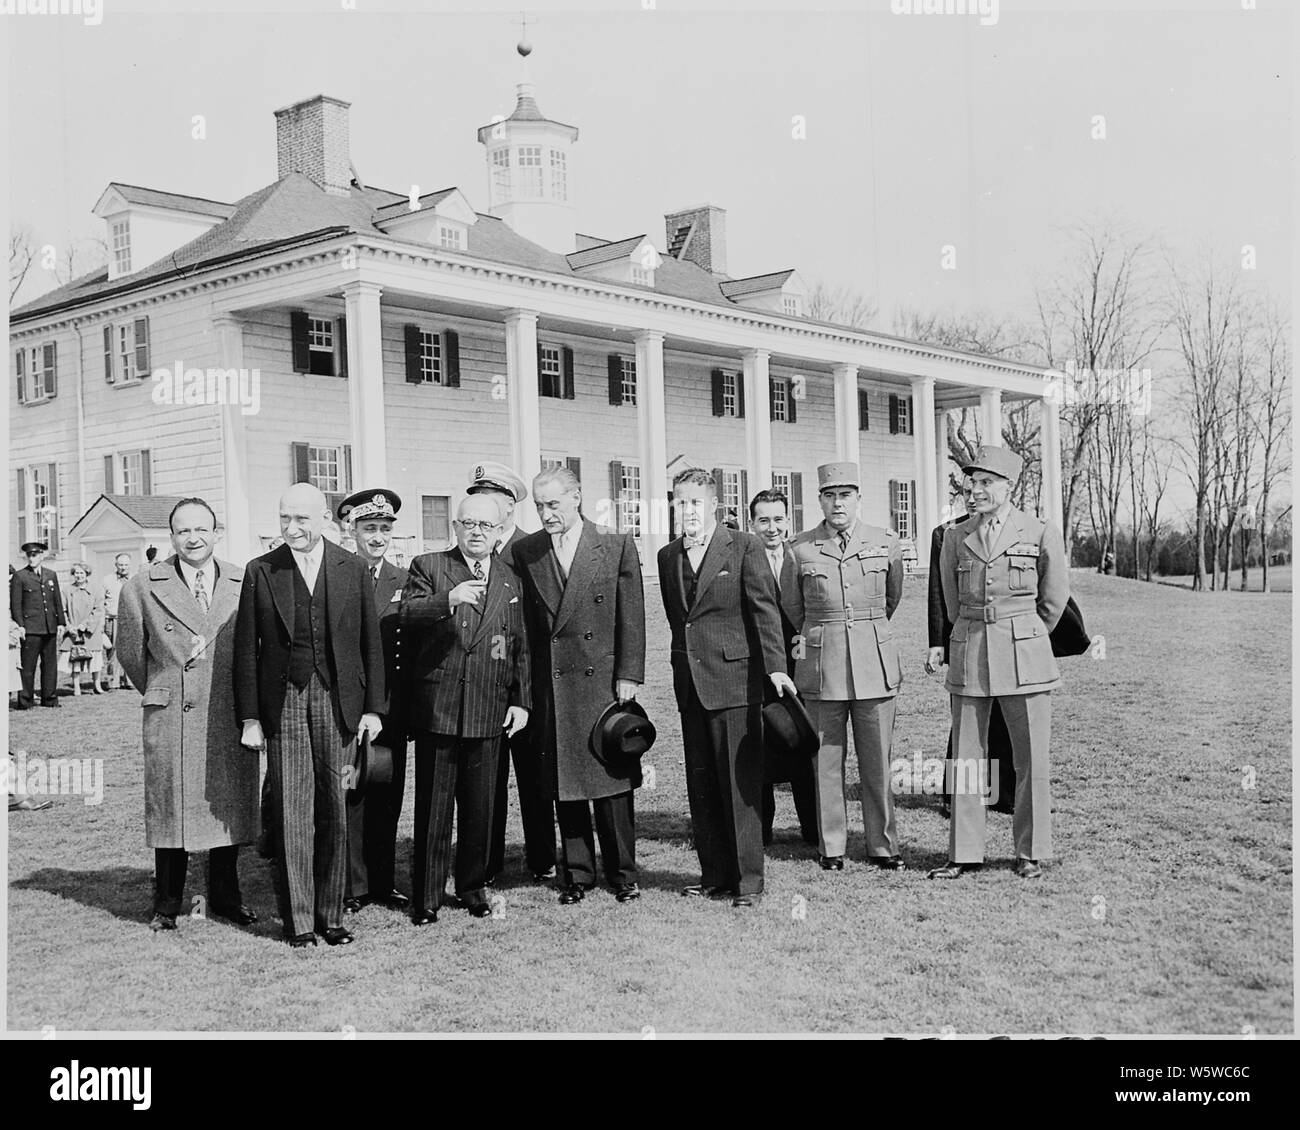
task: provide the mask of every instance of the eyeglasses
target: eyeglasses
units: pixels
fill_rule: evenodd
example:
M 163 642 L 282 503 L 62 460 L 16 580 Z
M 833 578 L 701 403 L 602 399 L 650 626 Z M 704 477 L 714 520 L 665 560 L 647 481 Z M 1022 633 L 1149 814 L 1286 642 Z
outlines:
M 485 520 L 478 521 L 474 520 L 464 520 L 456 519 L 456 524 L 467 532 L 473 532 L 476 530 L 481 530 L 485 533 L 493 529 L 499 528 L 499 523 L 490 522 Z

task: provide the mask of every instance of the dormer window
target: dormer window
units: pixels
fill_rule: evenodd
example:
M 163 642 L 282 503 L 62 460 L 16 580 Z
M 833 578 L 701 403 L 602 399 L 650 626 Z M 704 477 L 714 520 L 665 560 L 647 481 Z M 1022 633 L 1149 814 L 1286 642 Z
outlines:
M 560 202 L 567 202 L 567 156 L 562 150 L 550 149 L 551 191 L 553 199 Z
M 520 146 L 519 151 L 519 159 L 520 177 L 517 195 L 524 198 L 539 198 L 543 197 L 542 168 L 542 148 L 538 146 Z
M 127 219 L 113 220 L 110 226 L 110 231 L 115 274 L 121 275 L 131 273 L 130 227 Z
M 653 286 L 653 272 L 639 265 L 633 264 L 630 270 L 630 281 L 634 284 L 646 286 Z
M 438 224 L 438 242 L 441 247 L 459 250 L 465 249 L 461 229 L 445 224 Z
M 797 296 L 785 295 L 782 300 L 782 310 L 784 314 L 794 316 L 799 316 L 801 312 L 799 300 Z

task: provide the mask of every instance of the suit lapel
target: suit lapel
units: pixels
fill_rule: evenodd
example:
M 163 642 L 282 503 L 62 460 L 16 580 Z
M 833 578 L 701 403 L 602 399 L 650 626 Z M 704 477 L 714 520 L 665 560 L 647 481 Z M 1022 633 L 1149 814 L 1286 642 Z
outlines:
M 549 611 L 553 622 L 557 615 L 563 595 L 558 566 L 549 536 L 543 531 L 539 536 L 530 537 L 526 559 L 517 555 L 516 561 L 522 560 L 523 566 L 530 574 L 538 592 Z
M 209 625 L 219 625 L 225 622 L 237 609 L 244 572 L 240 567 L 213 558 L 213 562 L 217 565 L 218 574 L 213 589 L 208 615 Z
M 382 616 L 398 587 L 398 575 L 396 567 L 385 560 L 381 564 L 378 579 L 374 586 L 374 598 L 377 614 Z
M 724 525 L 719 524 L 715 529 L 701 564 L 697 579 L 695 601 L 690 611 L 698 606 L 707 589 L 726 563 L 733 540 L 730 529 Z
M 986 563 L 990 558 L 986 556 L 981 538 L 979 534 L 979 520 L 976 518 L 971 521 L 969 530 L 965 533 L 964 541 L 978 559 Z
M 274 604 L 287 634 L 292 639 L 294 627 L 295 608 L 294 589 L 294 571 L 297 567 L 290 549 L 286 544 L 277 549 L 269 562 L 269 584 Z
M 201 634 L 207 625 L 207 618 L 178 571 L 175 555 L 163 562 L 152 565 L 149 572 L 150 588 L 155 598 L 172 617 L 196 634 Z
M 591 523 L 584 519 L 578 543 L 556 616 L 553 630 L 558 631 L 573 613 L 577 602 L 585 592 L 598 569 L 603 549 Z
M 1019 512 L 1011 507 L 1000 527 L 998 535 L 991 548 L 989 560 L 994 559 L 1005 550 L 1008 545 L 1013 544 L 1020 539 L 1022 529 Z

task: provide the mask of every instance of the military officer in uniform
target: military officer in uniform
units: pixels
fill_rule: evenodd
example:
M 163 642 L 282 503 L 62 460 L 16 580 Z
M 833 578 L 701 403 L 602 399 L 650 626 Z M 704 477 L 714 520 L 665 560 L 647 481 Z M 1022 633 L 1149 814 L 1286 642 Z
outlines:
M 1067 606 L 1069 585 L 1062 535 L 1052 523 L 1011 506 L 1010 493 L 1023 465 L 1019 455 L 998 446 L 984 446 L 963 470 L 971 479 L 977 517 L 945 532 L 940 564 L 945 606 L 954 626 L 949 645 L 947 687 L 951 694 L 952 730 L 956 766 L 948 864 L 930 871 L 929 878 L 954 879 L 983 864 L 986 816 L 980 769 L 987 754 L 990 713 L 995 702 L 1000 706 L 1009 731 L 1016 770 L 1016 790 L 1012 828 L 1016 854 L 1015 875 L 1031 880 L 1042 877 L 1041 860 L 1051 855 L 1049 763 L 1051 691 L 1059 685 L 1059 671 L 1049 636 Z
M 542 767 L 532 735 L 520 731 L 505 741 L 509 754 L 503 749 L 499 758 L 488 865 L 488 884 L 492 884 L 504 867 L 509 771 L 513 760 L 523 828 L 526 865 L 535 882 L 548 882 L 556 877 L 555 812 L 542 776 Z M 514 517 L 516 506 L 529 496 L 524 482 L 510 467 L 498 462 L 486 461 L 476 465 L 471 471 L 467 494 L 490 494 L 498 500 L 502 515 L 502 531 L 494 552 L 504 563 L 518 572 L 514 553 L 523 535 L 518 531 Z
M 348 877 L 344 911 L 355 914 L 365 905 L 376 902 L 398 910 L 409 906 L 409 897 L 395 888 L 395 859 L 397 827 L 403 800 L 407 760 L 407 736 L 403 716 L 409 690 L 401 653 L 400 601 L 408 573 L 385 559 L 392 541 L 394 522 L 402 504 L 399 496 L 390 490 L 380 488 L 357 491 L 338 506 L 339 521 L 350 522 L 357 550 L 372 578 L 385 665 L 387 704 L 381 715 L 382 731 L 372 744 L 391 750 L 392 770 L 391 782 L 369 781 L 363 794 L 348 797 Z
M 900 657 L 889 623 L 902 595 L 902 558 L 897 536 L 859 520 L 860 478 L 857 463 L 843 461 L 818 467 L 819 496 L 824 522 L 795 538 L 785 559 L 780 586 L 783 610 L 797 631 L 795 683 L 817 727 L 821 744 L 816 767 L 820 863 L 825 870 L 843 870 L 847 836 L 845 769 L 847 726 L 851 717 L 859 767 L 867 856 L 872 865 L 888 870 L 902 869 L 889 769 L 897 692 L 902 678 Z
M 19 709 L 29 709 L 33 704 L 36 667 L 39 659 L 41 667 L 41 707 L 58 707 L 57 688 L 57 665 L 59 630 L 67 623 L 57 575 L 42 565 L 48 546 L 45 542 L 31 541 L 21 547 L 27 559 L 27 566 L 14 572 L 10 578 L 11 620 L 19 627 L 21 675 L 21 688 L 17 704 Z

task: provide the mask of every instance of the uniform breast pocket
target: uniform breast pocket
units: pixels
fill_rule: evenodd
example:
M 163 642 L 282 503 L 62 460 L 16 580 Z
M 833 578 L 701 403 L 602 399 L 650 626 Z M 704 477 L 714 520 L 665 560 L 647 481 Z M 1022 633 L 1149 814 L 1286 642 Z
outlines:
M 959 594 L 963 595 L 967 595 L 971 592 L 972 565 L 968 562 L 959 562 L 957 568 L 957 577 Z
M 885 684 L 891 690 L 897 688 L 902 680 L 901 659 L 891 629 L 885 621 L 875 621 L 878 652 L 884 674 Z
M 966 679 L 966 661 L 969 625 L 965 619 L 958 619 L 953 628 L 949 643 L 949 672 L 948 679 L 951 684 L 957 686 L 965 685 Z
M 1051 682 L 1059 678 L 1059 670 L 1052 652 L 1049 635 L 1046 627 L 1036 615 L 1016 616 L 1012 621 L 1017 680 L 1019 686 Z
M 887 557 L 874 556 L 860 558 L 866 593 L 870 596 L 881 596 L 885 595 L 889 561 Z
M 801 569 L 801 580 L 802 592 L 805 600 L 825 600 L 829 592 L 829 572 L 824 568 L 817 565 L 803 565 Z
M 1008 562 L 1009 590 L 1013 593 L 1031 593 L 1037 591 L 1037 557 L 1025 555 L 1008 555 Z

